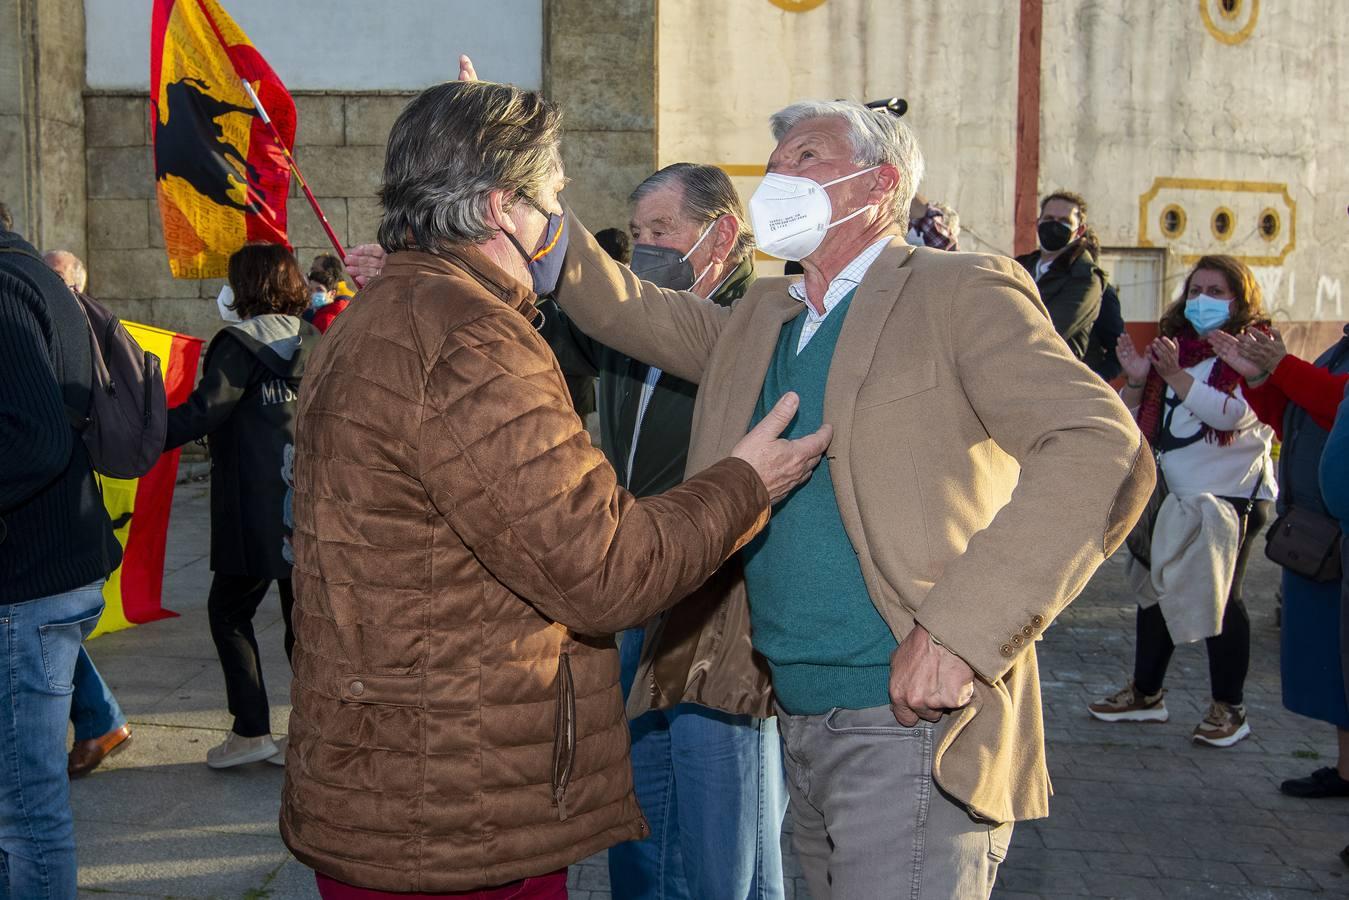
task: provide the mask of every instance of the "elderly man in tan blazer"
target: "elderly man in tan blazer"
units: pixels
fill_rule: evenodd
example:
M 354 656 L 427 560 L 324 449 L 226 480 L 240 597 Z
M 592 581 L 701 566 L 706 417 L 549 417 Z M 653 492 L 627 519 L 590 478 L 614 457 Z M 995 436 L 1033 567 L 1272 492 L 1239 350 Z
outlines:
M 694 474 L 726 455 L 784 386 L 801 393 L 800 429 L 833 423 L 834 444 L 811 482 L 778 505 L 768 531 L 702 590 L 656 626 L 665 632 L 637 681 L 657 706 L 686 700 L 738 712 L 769 714 L 771 689 L 784 742 L 797 850 L 814 898 L 988 896 L 1015 821 L 1047 816 L 1049 796 L 1035 642 L 1125 536 L 1153 488 L 1153 465 L 1127 409 L 1057 337 L 1029 277 L 1013 260 L 989 255 L 932 251 L 905 244 L 902 221 L 923 170 L 918 144 L 900 120 L 852 103 L 800 103 L 775 114 L 768 176 L 749 204 L 760 246 L 804 264 L 804 279 L 761 278 L 733 310 L 645 283 L 608 258 L 577 221 L 556 299 L 592 338 L 700 385 L 688 471 Z

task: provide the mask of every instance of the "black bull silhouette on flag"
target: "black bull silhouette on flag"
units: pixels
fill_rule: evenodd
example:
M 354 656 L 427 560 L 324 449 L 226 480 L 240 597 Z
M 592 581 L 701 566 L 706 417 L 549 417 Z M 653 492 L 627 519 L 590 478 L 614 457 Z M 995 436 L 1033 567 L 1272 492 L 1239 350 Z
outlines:
M 258 116 L 254 109 L 228 103 L 206 94 L 207 84 L 198 78 L 187 77 L 166 86 L 168 113 L 163 120 L 156 114 L 154 126 L 154 147 L 156 179 L 161 181 L 171 174 L 182 178 L 201 194 L 217 204 L 252 213 L 262 213 L 263 208 L 255 188 L 258 172 L 235 146 L 225 139 L 222 127 L 215 119 L 232 111 Z M 241 202 L 229 195 L 232 178 L 244 181 L 246 202 Z

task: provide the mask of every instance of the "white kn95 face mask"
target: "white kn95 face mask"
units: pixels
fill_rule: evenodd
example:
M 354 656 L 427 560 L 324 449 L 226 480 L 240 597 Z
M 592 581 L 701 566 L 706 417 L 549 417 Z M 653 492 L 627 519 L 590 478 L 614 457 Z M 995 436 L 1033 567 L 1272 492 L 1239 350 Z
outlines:
M 749 201 L 749 216 L 759 249 L 781 259 L 799 261 L 814 252 L 823 241 L 827 230 L 845 222 L 871 208 L 874 204 L 864 206 L 833 222 L 833 209 L 826 188 L 875 170 L 878 166 L 873 166 L 821 184 L 807 177 L 767 173 Z

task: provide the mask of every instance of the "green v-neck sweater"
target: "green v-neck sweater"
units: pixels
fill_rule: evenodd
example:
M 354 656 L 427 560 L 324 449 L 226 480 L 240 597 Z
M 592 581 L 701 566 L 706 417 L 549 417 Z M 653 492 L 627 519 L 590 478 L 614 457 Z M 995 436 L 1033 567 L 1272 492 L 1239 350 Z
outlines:
M 768 660 L 778 703 L 792 715 L 820 715 L 835 707 L 858 709 L 888 705 L 889 658 L 897 643 L 869 596 L 856 554 L 845 531 L 838 507 L 827 458 L 822 460 L 810 479 L 777 504 L 769 524 L 745 549 L 745 572 L 750 601 L 753 646 Z M 760 422 L 782 394 L 793 390 L 801 397 L 797 415 L 783 436 L 794 439 L 815 432 L 823 423 L 824 397 L 831 359 L 853 296 L 849 293 L 829 314 L 800 354 L 796 350 L 807 316 L 801 314 L 783 326 L 752 422 Z

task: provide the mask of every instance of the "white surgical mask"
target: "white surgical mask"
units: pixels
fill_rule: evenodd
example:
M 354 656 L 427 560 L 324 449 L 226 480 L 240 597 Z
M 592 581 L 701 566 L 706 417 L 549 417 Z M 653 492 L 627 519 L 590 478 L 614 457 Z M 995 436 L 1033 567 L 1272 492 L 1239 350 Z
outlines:
M 760 249 L 772 256 L 797 262 L 813 253 L 824 240 L 827 230 L 845 222 L 871 208 L 874 204 L 865 205 L 836 221 L 832 221 L 833 209 L 826 188 L 872 171 L 880 166 L 873 166 L 822 184 L 809 178 L 772 173 L 767 173 L 750 200 L 749 213 L 753 230 Z
M 221 288 L 216 300 L 220 316 L 222 320 L 228 323 L 239 323 L 243 321 L 236 311 L 229 307 L 234 301 L 234 294 L 231 287 L 227 284 Z

